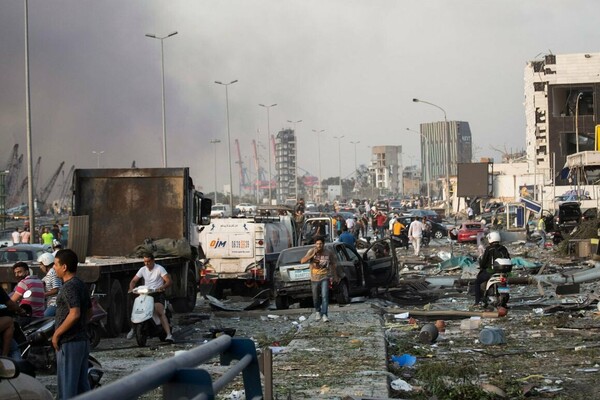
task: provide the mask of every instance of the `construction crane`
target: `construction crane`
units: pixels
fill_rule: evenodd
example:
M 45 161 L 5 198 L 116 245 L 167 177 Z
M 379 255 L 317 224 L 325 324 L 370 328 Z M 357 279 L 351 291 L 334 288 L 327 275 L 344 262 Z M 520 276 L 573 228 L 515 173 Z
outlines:
M 70 202 L 71 195 L 68 191 L 71 187 L 75 167 L 73 164 L 65 178 L 63 170 L 63 181 L 58 202 L 58 206 L 60 210 L 64 210 Z
M 250 186 L 249 183 L 249 179 L 247 170 L 244 166 L 244 164 L 242 160 L 240 148 L 238 139 L 235 139 L 235 144 L 237 153 L 238 161 L 235 163 L 239 165 L 239 176 L 240 194 L 243 189 L 247 190 Z
M 22 201 L 23 199 L 23 194 L 28 184 L 28 177 L 26 176 L 23 180 L 15 195 L 15 197 L 18 201 Z M 38 157 L 38 159 L 34 168 L 33 177 L 34 185 L 34 189 L 38 187 L 39 174 L 41 162 L 41 157 Z
M 17 192 L 20 173 L 22 163 L 23 159 L 23 155 L 18 155 L 18 145 L 15 145 L 13 149 L 13 155 L 9 164 L 8 170 L 9 172 L 5 185 L 6 191 L 8 198 L 7 203 L 7 207 L 13 206 L 17 204 L 20 199 L 16 196 Z
M 252 141 L 253 151 L 253 156 L 255 165 L 255 169 L 257 172 L 257 179 L 254 185 L 256 190 L 268 188 L 266 180 L 266 176 L 264 168 L 260 166 L 257 148 L 257 144 L 255 140 Z
M 42 191 L 38 193 L 37 201 L 40 208 L 44 208 L 46 203 L 47 199 L 52 191 L 59 175 L 63 167 L 65 162 L 63 160 L 56 171 L 51 177 L 46 185 L 44 186 Z

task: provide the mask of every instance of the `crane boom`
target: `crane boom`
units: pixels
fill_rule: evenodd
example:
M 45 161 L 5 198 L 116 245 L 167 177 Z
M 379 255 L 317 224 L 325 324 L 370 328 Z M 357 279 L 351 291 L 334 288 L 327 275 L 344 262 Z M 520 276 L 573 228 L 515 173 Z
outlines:
M 43 188 L 43 189 L 39 194 L 37 200 L 42 208 L 46 203 L 46 201 L 50 194 L 63 167 L 65 162 L 63 160 L 55 172 L 51 177 L 48 182 Z

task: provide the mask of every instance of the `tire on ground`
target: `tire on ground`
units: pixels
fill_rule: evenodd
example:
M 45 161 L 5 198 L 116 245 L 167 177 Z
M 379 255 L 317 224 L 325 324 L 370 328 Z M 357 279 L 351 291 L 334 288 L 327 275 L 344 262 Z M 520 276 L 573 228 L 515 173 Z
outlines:
M 125 298 L 119 281 L 115 279 L 111 282 L 110 295 L 110 301 L 108 309 L 107 324 L 107 332 L 109 337 L 115 337 L 122 333 L 124 324 L 123 324 L 125 312 L 126 311 Z

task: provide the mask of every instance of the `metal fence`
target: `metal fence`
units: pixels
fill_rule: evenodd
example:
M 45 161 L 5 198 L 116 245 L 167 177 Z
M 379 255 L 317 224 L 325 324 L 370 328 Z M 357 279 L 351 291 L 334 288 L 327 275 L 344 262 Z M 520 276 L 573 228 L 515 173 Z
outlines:
M 163 386 L 163 399 L 179 399 L 212 400 L 218 392 L 228 384 L 241 372 L 243 381 L 246 399 L 263 399 L 259 365 L 254 343 L 251 339 L 233 338 L 227 335 L 223 335 L 211 341 L 177 356 L 157 362 L 135 373 L 75 398 L 79 400 L 134 399 L 160 386 Z M 209 373 L 205 370 L 196 368 L 200 364 L 211 359 L 220 353 L 221 365 L 232 365 L 223 375 L 213 382 Z

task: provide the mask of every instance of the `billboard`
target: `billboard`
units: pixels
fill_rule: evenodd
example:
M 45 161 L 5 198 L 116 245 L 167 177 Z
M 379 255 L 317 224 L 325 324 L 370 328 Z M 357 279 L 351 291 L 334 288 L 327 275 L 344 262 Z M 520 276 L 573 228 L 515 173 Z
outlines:
M 492 182 L 493 170 L 493 164 L 489 163 L 457 163 L 457 197 L 493 197 L 493 186 Z

